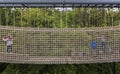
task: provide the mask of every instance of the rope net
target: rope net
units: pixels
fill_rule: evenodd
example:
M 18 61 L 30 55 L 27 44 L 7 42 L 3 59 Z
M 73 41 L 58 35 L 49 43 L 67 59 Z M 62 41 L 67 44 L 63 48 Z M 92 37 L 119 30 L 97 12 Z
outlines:
M 1 25 L 0 28 L 0 62 L 17 63 L 22 63 L 43 64 L 64 64 L 68 63 L 70 64 L 77 63 L 75 64 L 84 63 L 94 63 L 109 62 L 113 62 L 120 61 L 120 30 L 120 22 L 119 8 L 82 8 L 84 7 L 78 8 L 54 8 L 56 7 L 50 8 L 19 8 L 6 8 L 6 7 L 0 9 L 0 21 Z

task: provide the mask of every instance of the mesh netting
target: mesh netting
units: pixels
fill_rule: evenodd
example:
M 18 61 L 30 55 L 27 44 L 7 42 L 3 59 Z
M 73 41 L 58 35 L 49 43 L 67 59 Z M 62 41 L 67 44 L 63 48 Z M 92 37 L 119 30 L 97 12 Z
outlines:
M 12 53 L 7 53 L 7 49 L 6 44 L 1 38 L 0 43 L 0 56 L 2 61 L 20 62 L 35 63 L 77 63 L 97 62 L 109 61 L 114 60 L 119 60 L 120 52 L 119 48 L 120 48 L 119 43 L 120 45 L 120 28 L 119 26 L 115 27 L 94 28 L 66 28 L 68 29 L 62 28 L 64 29 L 56 28 L 57 29 L 51 28 L 52 29 L 44 28 L 40 28 L 42 29 L 36 28 L 29 28 L 7 27 L 1 26 L 0 29 L 1 35 L 0 33 L 0 38 L 4 37 L 8 35 L 10 32 L 13 37 Z M 105 44 L 102 43 L 100 39 L 101 35 L 105 37 Z M 94 46 L 94 41 L 96 41 L 96 46 Z M 92 44 L 93 41 L 93 46 Z
M 16 8 L 15 9 L 13 5 L 13 8 L 9 8 L 5 7 L 0 9 L 0 58 L 0 62 L 17 63 L 21 63 L 42 64 L 64 64 L 68 63 L 70 64 L 91 63 L 112 62 L 120 61 L 120 21 L 120 9 L 118 8 L 83 8 L 85 7 L 77 8 L 54 8 L 56 7 L 50 8 L 29 8 L 31 7 Z

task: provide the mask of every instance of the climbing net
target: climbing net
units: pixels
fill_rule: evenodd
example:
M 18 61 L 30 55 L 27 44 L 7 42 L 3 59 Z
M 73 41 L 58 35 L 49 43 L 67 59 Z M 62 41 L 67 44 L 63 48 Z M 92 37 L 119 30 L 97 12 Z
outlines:
M 51 64 L 60 63 L 87 63 L 104 62 L 119 61 L 120 51 L 120 22 L 120 9 L 118 8 L 84 8 L 85 7 L 78 8 L 72 7 L 74 8 L 69 8 L 65 7 L 57 8 L 54 7 L 50 8 L 45 7 L 43 8 L 37 8 L 39 7 L 33 8 L 27 7 L 15 8 L 13 5 L 13 8 L 9 8 L 5 7 L 0 9 L 0 56 L 1 54 L 0 59 L 1 62 L 22 63 L 45 63 Z

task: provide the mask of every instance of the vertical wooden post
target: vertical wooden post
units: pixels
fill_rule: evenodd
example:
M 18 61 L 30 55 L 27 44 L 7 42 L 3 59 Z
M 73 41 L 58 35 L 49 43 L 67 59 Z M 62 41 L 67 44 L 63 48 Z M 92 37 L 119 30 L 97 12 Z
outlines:
M 116 74 L 116 63 L 114 61 L 112 64 L 112 73 L 115 74 Z

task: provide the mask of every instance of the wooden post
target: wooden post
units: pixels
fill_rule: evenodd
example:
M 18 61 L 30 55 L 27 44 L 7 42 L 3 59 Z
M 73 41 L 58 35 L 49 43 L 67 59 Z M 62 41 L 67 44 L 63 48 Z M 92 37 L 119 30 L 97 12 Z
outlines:
M 112 64 L 112 73 L 115 74 L 116 74 L 116 63 L 114 61 Z

